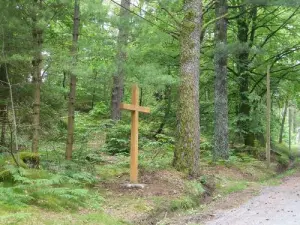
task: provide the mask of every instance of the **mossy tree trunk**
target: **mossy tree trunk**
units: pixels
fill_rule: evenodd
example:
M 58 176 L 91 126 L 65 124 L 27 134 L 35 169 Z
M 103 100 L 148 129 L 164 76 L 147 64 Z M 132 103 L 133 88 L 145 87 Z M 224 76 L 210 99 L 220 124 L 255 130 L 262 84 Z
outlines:
M 215 12 L 216 18 L 222 18 L 216 21 L 215 34 L 215 43 L 216 47 L 215 54 L 215 88 L 214 92 L 215 94 L 214 113 L 215 117 L 214 134 L 214 147 L 213 156 L 214 160 L 220 158 L 224 159 L 228 159 L 229 155 L 228 146 L 228 108 L 227 85 L 227 63 L 228 59 L 227 52 L 227 20 L 225 16 L 228 11 L 228 5 L 227 0 L 219 0 L 215 2 Z
M 129 31 L 129 11 L 126 9 L 130 9 L 130 0 L 121 0 L 121 4 L 119 22 L 119 30 L 117 42 L 117 49 L 116 62 L 117 70 L 113 77 L 113 84 L 111 102 L 111 118 L 114 120 L 119 120 L 121 117 L 121 113 L 120 104 L 123 98 L 124 92 L 124 80 L 126 72 L 125 69 L 126 57 L 127 59 L 126 49 L 128 41 Z
M 251 108 L 249 98 L 249 78 L 250 80 L 249 65 L 250 61 L 249 56 L 251 47 L 254 41 L 256 27 L 255 23 L 257 16 L 257 9 L 258 8 L 254 7 L 249 14 L 246 5 L 242 5 L 239 10 L 240 15 L 237 21 L 238 29 L 237 36 L 240 46 L 238 53 L 236 56 L 237 60 L 237 64 L 236 64 L 239 83 L 240 102 L 239 107 L 239 119 L 237 124 L 239 131 L 242 135 L 244 140 L 244 144 L 248 146 L 254 146 L 255 134 L 251 130 L 250 116 Z M 252 26 L 250 30 L 250 23 Z
M 73 147 L 74 139 L 74 131 L 75 109 L 76 87 L 76 79 L 77 81 L 76 75 L 73 70 L 76 65 L 77 60 L 78 44 L 79 31 L 80 19 L 80 9 L 79 0 L 75 0 L 74 5 L 73 29 L 73 35 L 71 52 L 72 58 L 72 67 L 70 71 L 69 70 L 70 78 L 70 88 L 68 106 L 68 120 L 67 135 L 67 139 L 65 157 L 67 160 L 71 160 L 72 156 Z
M 42 80 L 41 76 L 42 66 L 42 56 L 43 34 L 43 30 L 40 26 L 38 16 L 38 11 L 41 10 L 42 6 L 42 1 L 40 0 L 35 0 L 34 2 L 36 6 L 39 9 L 35 13 L 32 18 L 33 20 L 33 25 L 32 32 L 34 52 L 32 63 L 32 81 L 34 88 L 34 94 L 33 99 L 34 97 L 33 110 L 33 117 L 32 126 L 33 130 L 32 145 L 32 152 L 38 153 L 40 126 L 40 108 L 41 86 Z
M 184 11 L 185 15 L 183 20 L 180 40 L 181 48 L 180 71 L 181 77 L 179 91 L 179 102 L 177 114 L 178 123 L 177 126 L 177 142 L 174 154 L 173 164 L 176 169 L 187 172 L 192 176 L 196 176 L 199 172 L 200 136 L 199 93 L 199 77 L 200 73 L 199 69 L 200 61 L 200 37 L 202 0 L 186 0 L 184 4 Z

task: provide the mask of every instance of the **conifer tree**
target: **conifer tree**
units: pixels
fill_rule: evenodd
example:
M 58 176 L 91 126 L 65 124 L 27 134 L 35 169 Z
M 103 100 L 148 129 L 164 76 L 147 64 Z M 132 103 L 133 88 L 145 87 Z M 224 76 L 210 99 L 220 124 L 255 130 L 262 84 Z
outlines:
M 180 42 L 181 47 L 180 68 L 180 81 L 177 117 L 178 122 L 177 127 L 177 142 L 174 154 L 174 159 L 173 163 L 176 169 L 187 172 L 192 176 L 196 176 L 199 172 L 200 144 L 200 137 L 199 92 L 199 77 L 200 73 L 199 69 L 200 61 L 200 40 L 201 18 L 202 0 L 187 0 L 184 4 L 184 18 L 182 24 Z

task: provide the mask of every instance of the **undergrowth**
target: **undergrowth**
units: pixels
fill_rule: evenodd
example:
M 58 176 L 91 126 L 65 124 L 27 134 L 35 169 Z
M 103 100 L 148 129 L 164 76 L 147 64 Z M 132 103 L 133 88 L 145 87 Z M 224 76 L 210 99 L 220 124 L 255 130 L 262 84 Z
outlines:
M 59 173 L 55 173 L 41 169 L 32 169 L 15 166 L 8 157 L 1 157 L 0 174 L 1 178 L 0 189 L 0 209 L 11 211 L 19 210 L 28 206 L 32 205 L 56 211 L 65 210 L 76 210 L 82 207 L 93 209 L 95 208 L 99 208 L 103 199 L 99 194 L 89 190 L 89 187 L 96 183 L 97 179 L 94 175 L 85 171 L 74 170 L 70 170 L 69 165 L 64 167 L 66 169 L 61 169 Z

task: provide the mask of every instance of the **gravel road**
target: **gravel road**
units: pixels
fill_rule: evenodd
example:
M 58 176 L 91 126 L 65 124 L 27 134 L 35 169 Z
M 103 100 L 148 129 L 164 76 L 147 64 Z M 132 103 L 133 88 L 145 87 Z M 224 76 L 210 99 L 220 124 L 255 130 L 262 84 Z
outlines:
M 229 210 L 224 211 L 216 212 L 214 218 L 206 223 L 205 225 L 275 225 L 300 225 L 300 175 L 284 179 L 284 181 L 281 185 L 274 187 L 268 187 L 262 190 L 260 195 L 251 199 L 245 204 L 237 208 Z

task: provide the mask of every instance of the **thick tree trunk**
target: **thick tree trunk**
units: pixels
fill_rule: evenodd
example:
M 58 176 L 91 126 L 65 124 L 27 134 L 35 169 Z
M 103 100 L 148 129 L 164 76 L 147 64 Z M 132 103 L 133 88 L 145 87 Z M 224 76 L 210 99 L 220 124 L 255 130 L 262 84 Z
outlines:
M 192 176 L 196 176 L 199 172 L 200 136 L 199 93 L 199 77 L 200 73 L 199 69 L 200 61 L 200 37 L 202 0 L 186 0 L 184 4 L 184 13 L 185 15 L 183 20 L 180 40 L 181 48 L 181 63 L 180 67 L 181 81 L 179 89 L 179 104 L 177 114 L 178 123 L 177 128 L 177 142 L 174 154 L 174 159 L 173 164 L 176 169 L 187 172 Z
M 68 106 L 68 117 L 67 136 L 66 151 L 65 156 L 67 160 L 71 160 L 72 156 L 73 147 L 74 139 L 74 131 L 75 109 L 76 87 L 76 76 L 73 70 L 69 71 L 70 77 L 70 88 Z M 75 67 L 76 65 L 77 58 L 78 44 L 79 31 L 80 19 L 80 9 L 79 0 L 75 0 L 74 7 L 73 29 L 73 36 L 71 53 L 72 55 L 72 61 L 73 59 L 72 66 Z
M 125 69 L 125 64 L 127 55 L 126 52 L 126 48 L 128 40 L 129 30 L 129 13 L 128 9 L 130 8 L 130 0 L 121 0 L 121 4 L 119 22 L 119 31 L 117 43 L 117 51 L 116 62 L 117 70 L 113 78 L 113 84 L 111 102 L 111 118 L 114 120 L 119 120 L 121 117 L 121 113 L 120 104 L 123 98 L 124 92 L 124 79 L 126 74 Z
M 287 113 L 288 105 L 288 98 L 285 102 L 283 114 L 281 125 L 280 129 L 279 140 L 279 144 L 281 144 L 283 140 L 283 136 L 284 130 L 285 121 Z
M 33 18 L 34 25 L 33 26 L 32 32 L 34 48 L 34 54 L 32 62 L 33 69 L 32 76 L 32 81 L 34 88 L 34 93 L 33 100 L 34 98 L 33 109 L 33 117 L 32 126 L 33 130 L 32 143 L 32 152 L 38 153 L 40 126 L 40 108 L 41 84 L 42 80 L 41 77 L 42 55 L 43 34 L 43 30 L 39 27 L 38 22 L 37 15 L 34 15 Z M 39 9 L 41 6 L 42 2 L 37 0 L 36 0 L 34 4 L 39 4 Z
M 228 7 L 227 0 L 220 0 L 215 2 L 215 10 L 216 18 L 223 17 L 216 21 L 215 36 L 215 42 L 216 46 L 215 55 L 215 88 L 214 92 L 215 94 L 214 113 L 215 117 L 214 134 L 214 146 L 213 157 L 215 161 L 219 158 L 228 159 L 229 155 L 228 146 L 228 108 L 227 85 L 227 24 L 227 20 L 224 16 L 228 11 Z

